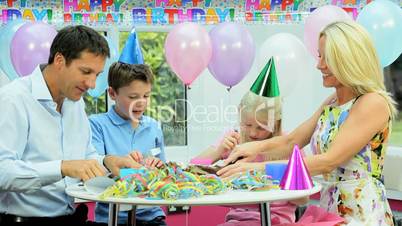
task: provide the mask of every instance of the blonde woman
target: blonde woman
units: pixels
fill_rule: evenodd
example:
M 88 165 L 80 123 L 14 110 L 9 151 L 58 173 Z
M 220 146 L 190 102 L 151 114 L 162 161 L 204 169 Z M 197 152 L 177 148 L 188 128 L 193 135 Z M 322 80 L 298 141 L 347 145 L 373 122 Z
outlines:
M 306 165 L 312 175 L 323 174 L 326 182 L 322 191 L 320 203 L 322 207 L 345 218 L 345 224 L 372 226 L 393 225 L 392 218 L 392 213 L 386 198 L 382 172 L 387 143 L 391 127 L 391 121 L 396 115 L 395 102 L 385 90 L 382 71 L 374 46 L 366 31 L 357 23 L 351 22 L 337 22 L 329 25 L 321 32 L 319 42 L 319 61 L 316 67 L 322 72 L 323 86 L 335 89 L 335 93 L 329 97 L 310 119 L 306 121 L 288 135 L 275 137 L 268 140 L 252 142 L 237 146 L 229 157 L 227 163 L 242 156 L 244 158 L 237 163 L 224 168 L 217 174 L 227 176 L 249 167 L 256 168 L 263 168 L 262 164 L 245 162 L 251 160 L 261 153 L 275 156 L 279 153 L 285 152 L 290 154 L 295 143 L 303 147 L 310 142 L 315 155 L 305 158 Z

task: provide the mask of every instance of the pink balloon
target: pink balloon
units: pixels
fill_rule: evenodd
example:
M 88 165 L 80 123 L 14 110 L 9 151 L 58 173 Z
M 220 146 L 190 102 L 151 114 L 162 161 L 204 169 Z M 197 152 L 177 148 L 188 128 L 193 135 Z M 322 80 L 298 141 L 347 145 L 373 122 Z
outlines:
M 352 20 L 351 16 L 347 15 L 349 14 L 341 8 L 333 5 L 328 5 L 317 8 L 313 11 L 306 19 L 304 31 L 304 42 L 309 52 L 318 60 L 318 46 L 319 34 L 325 26 L 333 22 L 339 21 Z
M 212 56 L 212 52 L 211 41 L 207 31 L 199 25 L 194 23 L 182 23 L 175 26 L 169 33 L 165 42 L 165 54 L 167 61 L 171 68 L 182 81 L 186 85 L 190 85 L 201 73 L 207 66 Z
M 45 23 L 41 22 L 36 22 L 34 23 L 27 23 L 20 27 L 16 32 L 11 42 L 10 52 L 11 56 L 11 60 L 14 67 L 19 76 L 25 76 L 30 74 L 35 68 L 38 64 L 47 63 L 49 57 L 51 44 L 57 32 L 53 27 Z

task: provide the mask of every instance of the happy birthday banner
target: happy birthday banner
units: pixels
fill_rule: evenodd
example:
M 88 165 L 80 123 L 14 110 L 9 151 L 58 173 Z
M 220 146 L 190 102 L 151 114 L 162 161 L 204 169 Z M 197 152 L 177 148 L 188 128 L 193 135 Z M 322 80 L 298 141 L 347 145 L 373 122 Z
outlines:
M 330 4 L 339 6 L 356 18 L 358 13 L 367 4 L 372 0 L 137 0 L 133 1 L 123 0 L 78 0 L 40 1 L 34 0 L 30 1 L 26 0 L 19 1 L 13 0 L 0 0 L 0 24 L 9 22 L 18 18 L 34 21 L 41 21 L 56 25 L 79 24 L 83 24 L 93 26 L 100 26 L 117 25 L 121 26 L 144 25 L 162 25 L 175 24 L 183 22 L 194 22 L 202 24 L 214 24 L 229 21 L 241 22 L 248 24 L 293 23 L 298 23 L 303 21 L 306 16 L 317 7 Z M 402 0 L 394 0 L 397 4 L 402 6 Z

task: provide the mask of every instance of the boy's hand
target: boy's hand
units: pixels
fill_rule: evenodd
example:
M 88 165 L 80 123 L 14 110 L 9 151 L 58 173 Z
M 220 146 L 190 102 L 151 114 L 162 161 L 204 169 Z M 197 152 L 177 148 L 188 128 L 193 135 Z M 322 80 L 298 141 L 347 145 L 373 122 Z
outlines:
M 156 168 L 154 167 L 159 168 L 161 167 L 165 164 L 158 158 L 154 157 L 150 157 L 146 159 L 145 160 L 145 166 L 151 168 Z
M 139 151 L 131 151 L 133 152 L 129 153 L 129 155 L 132 159 L 138 163 L 142 164 L 144 160 L 144 158 L 141 152 Z
M 240 142 L 240 135 L 238 132 L 234 131 L 232 131 L 228 136 L 224 137 L 224 138 L 218 147 L 218 151 L 223 152 L 228 150 L 230 151 L 234 149 Z
M 120 172 L 119 172 L 121 168 L 140 168 L 141 166 L 142 165 L 135 161 L 134 161 L 131 156 L 120 156 L 107 155 L 104 159 L 104 165 L 111 171 L 114 176 L 118 176 Z

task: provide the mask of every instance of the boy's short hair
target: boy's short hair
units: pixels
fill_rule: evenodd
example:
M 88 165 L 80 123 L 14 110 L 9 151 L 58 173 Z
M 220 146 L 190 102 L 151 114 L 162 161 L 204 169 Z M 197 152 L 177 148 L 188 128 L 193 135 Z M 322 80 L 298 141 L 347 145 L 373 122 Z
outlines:
M 97 56 L 110 57 L 110 50 L 107 42 L 105 38 L 93 29 L 89 27 L 81 25 L 76 26 L 68 26 L 60 30 L 57 34 L 53 41 L 50 49 L 50 53 L 48 61 L 48 64 L 52 64 L 54 60 L 55 55 L 58 53 L 62 54 L 66 61 L 67 67 L 71 62 L 72 60 L 80 58 L 82 52 L 87 51 Z
M 117 93 L 119 88 L 127 86 L 134 80 L 138 80 L 142 81 L 146 83 L 153 84 L 154 76 L 149 66 L 144 64 L 128 64 L 120 62 L 115 62 L 110 66 L 108 76 L 108 82 L 109 86 L 113 88 Z

